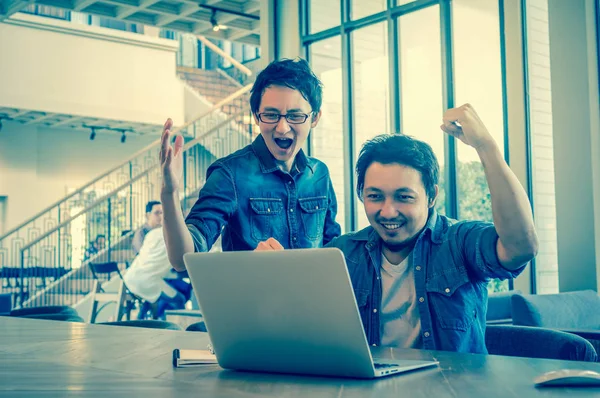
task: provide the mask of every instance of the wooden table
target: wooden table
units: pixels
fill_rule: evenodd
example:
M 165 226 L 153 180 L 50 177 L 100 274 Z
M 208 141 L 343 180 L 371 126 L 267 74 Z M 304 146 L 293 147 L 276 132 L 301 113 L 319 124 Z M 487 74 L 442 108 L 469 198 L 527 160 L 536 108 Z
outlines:
M 4 317 L 0 317 L 0 396 L 67 396 L 71 395 L 100 396 L 129 396 L 133 397 L 174 396 L 181 393 L 183 397 L 344 397 L 484 397 L 600 397 L 600 387 L 589 388 L 534 388 L 532 379 L 543 372 L 564 368 L 580 368 L 600 371 L 600 364 L 426 351 L 381 349 L 380 354 L 387 357 L 434 358 L 440 361 L 440 368 L 421 371 L 374 380 L 361 380 L 238 372 L 221 370 L 218 366 L 198 368 L 173 369 L 171 365 L 172 350 L 176 348 L 205 349 L 209 337 L 204 333 L 119 327 Z

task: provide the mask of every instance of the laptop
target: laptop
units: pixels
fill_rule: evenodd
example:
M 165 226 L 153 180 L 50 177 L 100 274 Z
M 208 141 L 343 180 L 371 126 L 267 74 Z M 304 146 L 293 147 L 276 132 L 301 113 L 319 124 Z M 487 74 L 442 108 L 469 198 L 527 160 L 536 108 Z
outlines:
M 343 254 L 335 248 L 272 251 L 207 253 L 187 253 L 184 259 L 219 365 L 225 369 L 310 375 L 361 378 L 376 378 L 436 365 L 437 361 L 407 360 L 374 361 L 366 337 Z

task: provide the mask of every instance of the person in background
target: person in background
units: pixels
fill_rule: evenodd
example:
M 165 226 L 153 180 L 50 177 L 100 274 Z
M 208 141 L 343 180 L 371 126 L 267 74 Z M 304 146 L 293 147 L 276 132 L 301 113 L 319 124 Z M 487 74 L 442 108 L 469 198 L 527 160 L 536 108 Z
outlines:
M 139 229 L 135 231 L 132 242 L 131 246 L 133 251 L 134 251 L 135 255 L 139 254 L 145 237 L 148 232 L 154 229 L 162 226 L 163 218 L 163 213 L 162 204 L 158 201 L 149 201 L 146 205 L 145 209 L 146 211 L 145 213 L 146 221 Z
M 92 241 L 89 247 L 86 251 L 84 255 L 84 260 L 86 260 L 90 258 L 102 250 L 106 247 L 106 239 L 105 235 L 101 234 L 98 234 L 95 239 L 96 240 Z
M 156 318 L 164 319 L 166 309 L 183 309 L 191 294 L 191 284 L 179 279 L 177 273 L 173 272 L 171 265 L 168 259 L 166 246 L 161 228 L 156 228 L 147 233 L 139 253 L 125 273 L 123 278 L 128 289 L 135 295 L 146 301 L 138 314 L 138 319 L 144 319 L 152 306 L 156 305 Z

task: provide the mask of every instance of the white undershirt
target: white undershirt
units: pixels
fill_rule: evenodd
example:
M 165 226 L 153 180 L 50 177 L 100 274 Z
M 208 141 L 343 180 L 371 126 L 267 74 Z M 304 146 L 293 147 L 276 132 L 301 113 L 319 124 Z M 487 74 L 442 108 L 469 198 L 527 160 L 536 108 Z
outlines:
M 398 265 L 391 264 L 382 252 L 381 276 L 382 296 L 380 315 L 380 322 L 382 339 L 380 345 L 391 347 L 418 348 L 422 346 L 421 333 L 421 325 L 414 280 L 414 271 L 412 265 L 412 253 Z

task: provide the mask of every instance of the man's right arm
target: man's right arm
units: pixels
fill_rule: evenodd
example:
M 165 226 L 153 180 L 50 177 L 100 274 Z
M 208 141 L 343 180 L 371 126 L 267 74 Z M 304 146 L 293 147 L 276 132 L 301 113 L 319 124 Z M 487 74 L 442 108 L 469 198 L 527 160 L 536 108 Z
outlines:
M 183 259 L 184 253 L 194 252 L 194 245 L 192 237 L 186 225 L 181 208 L 178 192 L 172 192 L 164 191 L 160 193 L 164 216 L 163 223 L 163 232 L 169 260 L 174 269 L 181 272 L 185 270 L 185 265 Z

